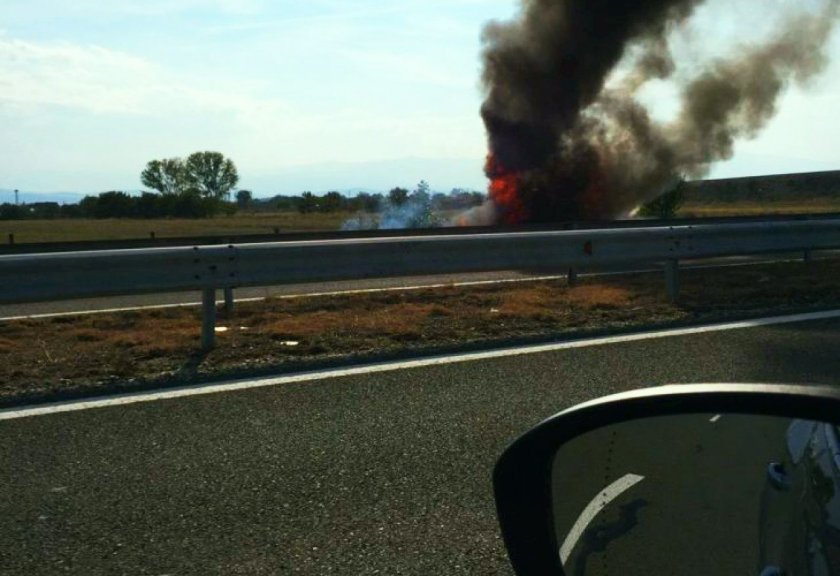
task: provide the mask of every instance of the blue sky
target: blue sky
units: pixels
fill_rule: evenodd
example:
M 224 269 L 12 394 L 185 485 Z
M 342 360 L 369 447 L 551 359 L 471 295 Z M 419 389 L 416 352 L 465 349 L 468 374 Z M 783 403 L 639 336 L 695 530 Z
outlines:
M 374 0 L 187 0 L 183 1 L 3 0 L 0 10 L 0 189 L 91 192 L 140 188 L 139 173 L 149 159 L 186 155 L 197 150 L 218 150 L 235 160 L 241 175 L 240 187 L 253 189 L 258 195 L 357 188 L 386 189 L 396 185 L 412 186 L 423 177 L 438 191 L 457 187 L 484 188 L 481 168 L 487 144 L 478 112 L 482 96 L 478 80 L 481 27 L 490 19 L 510 19 L 518 6 L 513 0 L 403 0 L 395 4 Z M 758 139 L 739 145 L 736 158 L 715 168 L 714 177 L 840 168 L 840 148 L 835 144 L 840 96 L 840 58 L 836 58 L 825 74 L 806 90 L 792 89 L 781 102 L 779 116 Z M 728 7 L 723 19 L 713 0 L 706 21 L 714 23 L 714 34 L 684 50 L 689 59 L 697 51 L 721 49 L 750 13 L 786 3 L 780 0 L 744 0 L 741 13 Z M 647 98 L 667 110 L 667 90 L 652 89 Z M 840 44 L 835 37 L 831 55 L 840 57 Z M 702 17 L 697 34 L 703 35 Z

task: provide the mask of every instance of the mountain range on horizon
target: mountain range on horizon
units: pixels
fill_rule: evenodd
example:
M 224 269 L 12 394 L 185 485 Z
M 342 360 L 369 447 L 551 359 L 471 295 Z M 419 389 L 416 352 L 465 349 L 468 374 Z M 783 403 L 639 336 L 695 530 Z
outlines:
M 57 202 L 61 204 L 70 204 L 77 203 L 86 195 L 81 193 L 68 191 L 46 192 L 32 192 L 24 190 L 20 190 L 18 196 L 18 201 L 22 204 L 29 204 L 43 202 Z M 0 204 L 7 203 L 11 204 L 15 202 L 15 191 L 11 189 L 0 189 Z

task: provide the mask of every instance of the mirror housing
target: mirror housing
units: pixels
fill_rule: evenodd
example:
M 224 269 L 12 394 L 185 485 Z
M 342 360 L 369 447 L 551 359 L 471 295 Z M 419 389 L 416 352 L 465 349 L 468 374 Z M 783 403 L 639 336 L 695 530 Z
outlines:
M 760 415 L 840 423 L 840 389 L 824 386 L 743 384 L 696 384 L 666 386 L 613 395 L 576 406 L 547 419 L 526 433 L 507 448 L 497 462 L 493 478 L 497 511 L 502 533 L 511 563 L 519 576 L 542 575 L 563 575 L 552 510 L 552 471 L 555 455 L 560 447 L 576 437 L 599 428 L 628 421 L 657 416 L 704 413 L 724 413 Z

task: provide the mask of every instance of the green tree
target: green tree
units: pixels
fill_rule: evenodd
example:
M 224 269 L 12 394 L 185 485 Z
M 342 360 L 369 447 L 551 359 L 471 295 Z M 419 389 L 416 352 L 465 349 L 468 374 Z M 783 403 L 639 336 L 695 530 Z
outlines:
M 224 207 L 223 202 L 215 198 L 201 196 L 196 190 L 188 190 L 176 197 L 172 210 L 172 215 L 176 217 L 189 218 L 204 218 L 211 217 L 217 213 Z
M 306 191 L 301 194 L 300 199 L 298 205 L 298 210 L 301 214 L 305 214 L 313 212 L 317 209 L 318 205 L 316 197 L 310 191 Z
M 183 191 L 184 185 L 184 168 L 183 161 L 179 158 L 171 158 L 160 160 L 151 160 L 141 174 L 141 181 L 144 185 L 165 195 L 174 195 L 179 194 Z
M 0 220 L 19 220 L 25 218 L 25 210 L 20 206 L 9 203 L 0 204 Z
M 382 194 L 372 194 L 365 192 L 361 192 L 354 198 L 355 209 L 370 212 L 376 212 L 382 199 Z
M 403 188 L 397 187 L 389 191 L 388 196 L 388 200 L 391 205 L 396 206 L 401 206 L 405 204 L 408 200 L 409 191 Z
M 127 193 L 120 191 L 108 191 L 100 194 L 94 210 L 94 216 L 99 219 L 106 218 L 124 218 L 133 216 L 134 203 L 132 197 Z
M 430 208 L 431 200 L 430 186 L 425 180 L 421 180 L 418 184 L 416 188 L 411 194 L 409 198 L 413 203 L 426 209 Z
M 237 170 L 233 162 L 218 152 L 206 151 L 191 154 L 184 163 L 184 178 L 187 189 L 198 193 L 201 197 L 222 200 L 228 198 L 231 191 L 236 185 L 239 179 Z
M 676 217 L 677 213 L 684 202 L 687 185 L 684 178 L 680 178 L 680 180 L 664 193 L 658 197 L 642 206 L 639 211 L 639 215 L 643 217 L 652 218 L 668 219 Z
M 236 194 L 236 203 L 239 208 L 247 208 L 251 203 L 253 199 L 252 191 L 247 190 L 239 190 Z
M 327 213 L 339 211 L 343 209 L 345 202 L 344 198 L 338 191 L 331 191 L 322 197 L 319 207 L 319 211 Z
M 99 200 L 97 196 L 85 196 L 79 203 L 81 213 L 83 217 L 92 218 L 96 216 L 97 205 Z
M 139 198 L 135 198 L 136 215 L 139 217 L 148 219 L 155 218 L 165 215 L 162 211 L 163 197 L 159 195 L 147 192 L 143 192 Z
M 300 197 L 280 195 L 276 195 L 265 205 L 268 209 L 280 211 L 293 211 L 299 208 Z

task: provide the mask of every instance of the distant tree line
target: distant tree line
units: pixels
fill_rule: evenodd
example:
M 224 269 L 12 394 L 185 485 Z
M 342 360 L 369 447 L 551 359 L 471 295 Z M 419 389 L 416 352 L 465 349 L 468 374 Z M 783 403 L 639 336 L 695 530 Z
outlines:
M 0 204 L 0 220 L 75 218 L 125 218 L 152 219 L 172 217 L 179 218 L 201 218 L 240 211 L 255 212 L 298 212 L 302 214 L 342 212 L 392 215 L 402 207 L 413 215 L 424 215 L 416 225 L 429 225 L 428 218 L 436 212 L 463 210 L 481 204 L 486 198 L 484 193 L 456 188 L 447 193 L 432 193 L 427 182 L 421 181 L 413 191 L 399 187 L 392 188 L 387 194 L 362 192 L 348 197 L 335 190 L 319 195 L 307 190 L 299 195 L 277 195 L 271 198 L 255 199 L 250 190 L 237 190 L 233 200 L 231 193 L 239 179 L 234 163 L 217 152 L 198 152 L 184 160 L 177 158 L 150 161 L 141 174 L 142 183 L 155 191 L 134 195 L 121 191 L 110 191 L 83 198 L 78 204 L 59 204 L 53 201 L 20 205 Z
M 306 191 L 299 195 L 278 195 L 263 199 L 250 199 L 245 204 L 238 203 L 239 207 L 255 212 L 296 211 L 302 214 L 338 212 L 361 212 L 376 213 L 384 210 L 391 206 L 400 206 L 406 204 L 411 199 L 428 202 L 434 210 L 441 211 L 466 209 L 481 204 L 486 198 L 485 193 L 457 188 L 448 193 L 429 193 L 428 184 L 422 181 L 414 191 L 399 187 L 392 188 L 387 194 L 362 192 L 352 196 L 346 196 L 337 191 L 331 191 L 321 195 L 314 194 L 310 191 Z
M 82 217 L 79 204 L 60 204 L 56 202 L 40 202 L 18 205 L 7 203 L 0 204 L 0 220 L 48 219 L 65 218 L 73 218 Z
M 82 218 L 131 218 L 150 219 L 171 217 L 180 218 L 206 218 L 222 213 L 231 214 L 236 212 L 236 207 L 220 199 L 192 194 L 166 195 L 144 192 L 137 197 L 118 191 L 110 191 L 99 195 L 86 197 L 79 203 Z
M 76 204 L 59 204 L 55 202 L 44 202 L 19 205 L 9 204 L 0 204 L 0 220 L 54 219 L 63 218 L 135 218 L 146 219 L 171 217 L 184 218 L 202 218 L 220 214 L 231 214 L 236 212 L 236 206 L 230 203 L 188 195 L 180 196 L 166 196 L 145 192 L 137 197 L 121 191 L 108 191 L 95 196 L 87 196 Z

